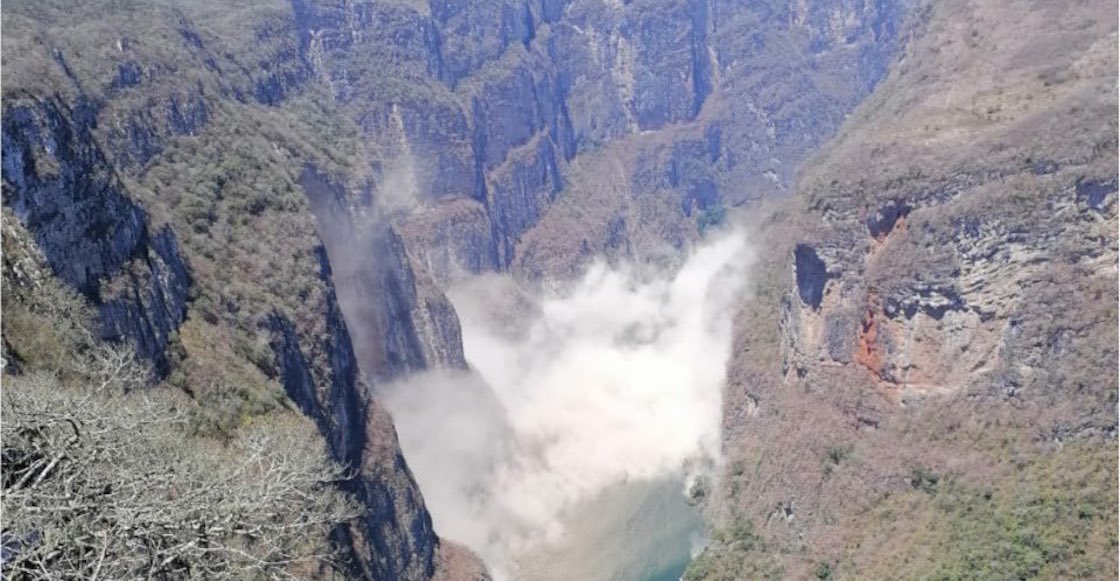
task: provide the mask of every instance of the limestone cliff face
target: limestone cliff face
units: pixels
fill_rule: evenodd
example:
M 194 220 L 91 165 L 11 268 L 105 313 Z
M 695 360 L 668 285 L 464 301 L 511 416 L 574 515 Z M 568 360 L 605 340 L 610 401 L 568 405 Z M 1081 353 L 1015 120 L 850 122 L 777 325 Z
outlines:
M 1036 318 L 1039 305 L 1029 289 L 1048 278 L 1057 261 L 1077 272 L 1093 276 L 1107 270 L 1113 248 L 1107 241 L 1106 225 L 1115 219 L 1115 204 L 1107 201 L 1095 208 L 1077 193 L 1080 183 L 1102 184 L 1115 195 L 1114 182 L 1085 178 L 1075 170 L 1063 175 L 1050 175 L 1043 179 L 1047 207 L 1054 213 L 1027 225 L 1020 221 L 1027 207 L 987 207 L 978 215 L 970 203 L 965 210 L 960 199 L 930 200 L 912 195 L 904 205 L 890 200 L 865 219 L 830 219 L 822 241 L 815 246 L 799 245 L 792 261 L 798 300 L 789 303 L 793 313 L 787 364 L 793 372 L 826 363 L 857 364 L 904 400 L 933 392 L 953 392 L 978 381 L 987 382 L 997 373 L 1012 394 L 1019 381 L 999 370 L 1008 357 L 1016 361 L 1034 358 L 1013 345 L 1023 319 Z M 977 190 L 966 189 L 953 198 L 981 195 Z M 883 216 L 896 216 L 889 226 L 883 226 Z
M 894 54 L 902 9 L 893 3 L 841 2 L 801 9 L 770 2 L 709 2 L 633 3 L 508 1 L 488 4 L 300 3 L 307 57 L 321 80 L 377 147 L 375 164 L 385 178 L 405 167 L 411 181 L 412 211 L 397 221 L 414 256 L 440 282 L 464 273 L 511 268 L 529 273 L 561 272 L 571 265 L 552 264 L 551 255 L 564 254 L 577 264 L 596 252 L 621 248 L 683 243 L 701 211 L 761 198 L 788 188 L 799 161 L 829 134 L 883 75 Z M 560 196 L 585 209 L 577 227 L 569 227 L 570 208 L 545 217 Z M 383 179 L 373 197 L 392 197 L 400 182 Z M 663 214 L 656 222 L 625 218 L 642 212 Z M 389 73 L 380 64 L 388 60 L 396 63 Z M 605 157 L 612 168 L 595 163 Z
M 120 12 L 120 7 L 81 4 L 75 15 L 108 25 L 77 33 L 68 11 L 45 23 L 34 10 L 5 10 L 5 47 L 3 133 L 3 201 L 35 240 L 55 275 L 85 295 L 97 307 L 103 339 L 133 343 L 139 356 L 152 362 L 160 379 L 191 393 L 219 426 L 227 426 L 287 398 L 316 424 L 332 456 L 355 472 L 342 486 L 366 508 L 362 518 L 334 532 L 334 541 L 344 549 L 348 572 L 359 578 L 390 580 L 430 579 L 440 566 L 439 543 L 420 493 L 401 454 L 392 422 L 361 376 L 350 331 L 340 307 L 327 250 L 315 232 L 315 217 L 297 175 L 287 176 L 288 168 L 321 162 L 328 147 L 305 134 L 296 149 L 292 136 L 275 131 L 294 122 L 284 108 L 314 78 L 311 64 L 301 59 L 297 22 L 288 6 L 265 6 L 232 15 L 239 34 L 249 31 L 248 47 L 209 14 L 159 5 L 141 15 Z M 398 240 L 392 262 L 377 262 L 368 297 L 378 309 L 393 374 L 456 358 L 444 345 L 460 347 L 453 312 L 425 327 L 413 310 L 417 302 L 434 299 L 417 285 Z M 365 248 L 371 257 L 392 246 L 393 233 Z M 417 337 L 416 327 L 441 341 L 437 347 Z
M 277 315 L 269 323 L 274 336 L 273 345 L 285 391 L 303 413 L 314 420 L 336 460 L 354 468 L 356 475 L 341 486 L 367 509 L 357 524 L 336 529 L 334 538 L 346 551 L 351 575 L 371 579 L 429 579 L 435 573 L 439 543 L 420 493 L 401 454 L 393 425 L 379 402 L 371 398 L 367 387 L 360 378 L 358 365 L 342 313 L 332 292 L 327 299 L 327 335 L 322 345 L 303 345 L 292 322 Z M 330 354 L 330 382 L 327 387 L 316 383 L 316 373 L 304 355 L 306 351 L 325 351 Z M 323 276 L 329 287 L 331 274 L 328 261 L 323 255 Z
M 165 353 L 170 336 L 184 319 L 189 278 L 174 232 L 165 227 L 153 233 L 144 210 L 129 198 L 115 170 L 91 136 L 91 128 L 99 111 L 82 94 L 76 102 L 70 104 L 57 97 L 40 100 L 26 98 L 5 103 L 3 127 L 3 200 L 35 238 L 55 275 L 81 292 L 97 306 L 103 339 L 132 341 L 140 355 L 152 361 L 158 373 L 166 375 L 170 366 Z
M 799 300 L 791 302 L 795 322 L 786 330 L 791 339 L 788 363 L 791 368 L 854 363 L 905 399 L 931 392 L 955 391 L 979 383 L 1004 385 L 1012 394 L 1022 383 L 1024 370 L 1065 351 L 1052 344 L 1063 331 L 1029 347 L 1018 343 L 1024 322 L 1041 316 L 1041 297 L 1050 292 L 1042 283 L 1068 270 L 1071 286 L 1108 275 L 1116 248 L 1109 226 L 1116 221 L 1116 178 L 1105 160 L 1116 136 L 1102 129 L 1090 129 L 1081 142 L 1060 135 L 1043 146 L 1035 137 L 1059 122 L 1075 128 L 1087 127 L 1094 115 L 1109 119 L 1109 100 L 1087 98 L 1085 94 L 1109 80 L 1108 59 L 1097 44 L 1108 32 L 1095 27 L 1092 34 L 1064 36 L 1069 48 L 1047 56 L 1058 66 L 1070 67 L 1072 78 L 1057 84 L 1016 74 L 1015 80 L 987 80 L 1016 93 L 985 109 L 986 121 L 973 124 L 945 118 L 930 104 L 913 105 L 909 113 L 922 120 L 930 141 L 886 144 L 908 122 L 883 109 L 920 90 L 901 66 L 846 132 L 807 173 L 804 188 L 807 208 L 818 226 L 811 239 L 795 247 L 791 264 Z M 981 47 L 980 33 L 972 44 L 940 59 L 983 67 L 970 58 Z M 935 124 L 960 128 L 974 141 L 957 152 L 947 146 L 960 138 Z M 943 63 L 930 56 L 913 65 L 918 71 L 934 70 Z M 930 31 L 910 49 L 925 50 L 940 31 Z M 927 81 L 938 87 L 954 81 L 941 72 Z M 1065 102 L 1077 102 L 1086 112 L 1060 111 Z M 1040 103 L 1025 93 L 1040 90 Z M 856 166 L 866 163 L 867 172 L 852 173 Z M 990 37 L 1005 40 L 997 28 Z M 902 170 L 902 159 L 914 160 Z
M 729 464 L 725 507 L 758 536 L 759 550 L 718 544 L 711 549 L 705 566 L 737 560 L 797 577 L 823 571 L 835 578 L 903 578 L 966 569 L 997 558 L 1000 570 L 1061 577 L 1085 563 L 1111 568 L 1111 551 L 1089 534 L 1116 526 L 1112 509 L 1087 519 L 1039 510 L 1038 498 L 1063 497 L 1073 488 L 1087 493 L 1078 501 L 1109 507 L 1116 496 L 1099 484 L 1115 474 L 1117 184 L 1116 180 L 1115 9 L 1100 5 L 1069 12 L 1063 3 L 960 3 L 917 5 L 907 28 L 908 44 L 886 78 L 805 168 L 795 202 L 770 215 L 762 235 L 779 256 L 759 268 L 759 301 L 742 312 L 724 418 Z M 1072 531 L 1069 553 L 1028 563 L 1026 544 L 1012 534 L 1044 523 L 1054 531 Z M 978 527 L 1003 511 L 1017 511 L 1017 525 L 960 543 L 943 539 Z M 1024 28 L 1047 36 L 1047 49 L 1038 47 Z M 998 557 L 997 542 L 1016 547 L 1014 556 Z M 946 508 L 967 505 L 972 513 Z M 1037 546 L 1058 546 L 1051 538 Z
M 779 195 L 793 187 L 795 169 L 880 81 L 897 53 L 903 7 L 894 1 L 840 1 L 793 7 L 784 2 L 517 0 L 484 3 L 278 0 L 246 4 L 156 2 L 143 14 L 107 0 L 5 10 L 4 199 L 38 242 L 56 274 L 98 304 L 105 338 L 131 341 L 170 384 L 185 389 L 227 422 L 286 397 L 314 421 L 335 457 L 359 472 L 346 486 L 367 506 L 363 523 L 335 533 L 351 553 L 352 571 L 372 579 L 425 579 L 441 568 L 438 539 L 400 451 L 388 416 L 368 391 L 373 384 L 432 367 L 465 367 L 457 317 L 440 288 L 462 274 L 508 269 L 528 278 L 571 276 L 593 255 L 642 256 L 679 248 L 720 219 L 724 208 Z M 806 241 L 807 292 L 826 318 L 839 267 L 824 244 Z M 790 332 L 791 353 L 813 350 L 808 334 Z M 1109 194 L 1089 184 L 1083 196 L 1104 209 Z M 807 316 L 790 301 L 789 320 Z
M 466 368 L 458 319 L 446 296 L 426 278 L 426 270 L 414 270 L 402 239 L 388 219 L 375 208 L 356 205 L 343 187 L 321 174 L 313 167 L 307 167 L 301 176 L 300 184 L 310 201 L 327 257 L 337 266 L 330 278 L 340 294 L 341 306 L 354 339 L 355 349 L 364 370 L 372 376 L 389 381 L 427 368 Z

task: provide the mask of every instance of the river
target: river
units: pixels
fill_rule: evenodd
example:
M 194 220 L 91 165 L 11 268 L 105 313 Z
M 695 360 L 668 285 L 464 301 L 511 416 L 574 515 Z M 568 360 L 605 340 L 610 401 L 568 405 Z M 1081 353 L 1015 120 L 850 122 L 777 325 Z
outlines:
M 677 581 L 689 563 L 694 549 L 702 542 L 703 522 L 697 510 L 686 503 L 682 494 L 683 484 L 674 478 L 655 481 L 635 482 L 614 486 L 570 513 L 565 519 L 565 531 L 562 540 L 543 547 L 520 559 L 516 578 L 544 581 L 556 581 L 576 579 L 588 581 Z

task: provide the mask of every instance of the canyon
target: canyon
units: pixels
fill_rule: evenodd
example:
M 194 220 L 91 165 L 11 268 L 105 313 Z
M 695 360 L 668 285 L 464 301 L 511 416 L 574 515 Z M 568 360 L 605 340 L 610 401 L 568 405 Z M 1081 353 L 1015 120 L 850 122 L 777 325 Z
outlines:
M 4 284 L 33 293 L 39 279 L 54 278 L 94 309 L 97 340 L 128 346 L 151 367 L 153 388 L 186 393 L 216 434 L 291 413 L 304 416 L 333 459 L 353 474 L 339 486 L 362 510 L 330 534 L 345 576 L 382 580 L 484 579 L 503 574 L 487 545 L 451 523 L 436 466 L 491 467 L 501 445 L 536 425 L 547 442 L 596 433 L 594 423 L 563 423 L 559 410 L 593 416 L 600 378 L 576 373 L 610 359 L 571 355 L 558 375 L 534 358 L 588 337 L 602 354 L 621 344 L 648 345 L 717 295 L 723 332 L 627 362 L 704 387 L 669 402 L 705 419 L 696 430 L 657 430 L 667 411 L 639 429 L 638 449 L 599 444 L 631 460 L 642 446 L 671 451 L 638 480 L 689 476 L 686 493 L 703 515 L 706 547 L 684 574 L 685 579 L 959 577 L 982 570 L 1012 578 L 1115 577 L 1117 344 L 1116 7 L 1103 2 L 858 0 L 794 3 L 765 0 L 506 0 L 471 3 L 393 0 L 12 1 L 3 10 L 3 121 Z M 721 279 L 682 297 L 659 299 L 630 319 L 644 294 L 613 303 L 588 280 L 641 288 L 689 266 L 730 231 L 743 236 L 726 261 L 746 268 L 738 283 Z M 5 316 L 4 374 L 35 372 L 33 345 Z M 588 501 L 628 477 L 608 470 L 602 483 L 580 472 Z M 549 334 L 562 324 L 611 323 L 606 336 Z M 549 399 L 517 407 L 528 386 L 576 400 L 566 409 Z M 699 440 L 708 460 L 698 477 L 679 466 Z M 581 280 L 590 293 L 590 316 L 555 319 L 555 312 L 578 313 Z M 591 462 L 596 443 L 575 438 L 576 460 Z M 35 267 L 7 260 L 25 249 L 42 257 Z M 604 400 L 622 411 L 656 402 Z M 630 386 L 661 390 L 658 373 Z M 520 377 L 502 365 L 527 361 Z

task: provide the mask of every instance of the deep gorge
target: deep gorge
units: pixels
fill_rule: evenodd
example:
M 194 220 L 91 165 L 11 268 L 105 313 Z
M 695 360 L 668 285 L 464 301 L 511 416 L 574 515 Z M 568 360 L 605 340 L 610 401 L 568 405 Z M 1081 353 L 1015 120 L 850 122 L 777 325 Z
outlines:
M 225 450 L 254 429 L 299 433 L 347 475 L 315 489 L 341 492 L 358 508 L 314 533 L 330 554 L 268 564 L 270 573 L 386 580 L 560 578 L 573 571 L 646 581 L 679 575 L 681 549 L 696 557 L 685 578 L 886 578 L 930 573 L 952 578 L 990 566 L 1024 577 L 1060 578 L 1115 564 L 1115 480 L 1116 10 L 1102 3 L 843 0 L 798 4 L 766 0 L 235 1 L 11 0 L 3 11 L 4 383 L 23 395 L 54 384 L 66 395 L 123 375 L 120 402 L 155 394 L 186 414 L 183 449 Z M 5 530 L 4 555 L 53 555 L 32 531 Z M 158 552 L 170 579 L 204 570 Z M 565 529 L 603 541 L 573 544 Z M 83 567 L 96 551 L 72 545 Z M 6 445 L 4 460 L 33 457 Z M 1016 532 L 1050 524 L 1028 540 Z

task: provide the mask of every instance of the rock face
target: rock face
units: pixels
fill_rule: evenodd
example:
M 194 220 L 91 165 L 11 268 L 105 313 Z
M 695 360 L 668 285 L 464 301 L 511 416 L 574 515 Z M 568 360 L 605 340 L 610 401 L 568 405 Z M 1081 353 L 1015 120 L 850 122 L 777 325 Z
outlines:
M 1089 278 L 1100 275 L 1115 249 L 1101 228 L 1115 218 L 1116 183 L 1099 163 L 1114 136 L 1097 130 L 1092 146 L 1057 141 L 1044 148 L 1028 140 L 986 162 L 967 158 L 965 154 L 922 145 L 931 157 L 925 164 L 870 181 L 851 168 L 881 154 L 872 167 L 880 168 L 914 154 L 907 145 L 887 155 L 884 140 L 869 137 L 874 129 L 896 130 L 904 122 L 868 107 L 860 120 L 867 124 L 840 138 L 810 172 L 805 187 L 811 213 L 820 215 L 824 242 L 815 250 L 799 244 L 793 253 L 796 286 L 804 304 L 803 315 L 822 322 L 841 310 L 858 315 L 855 359 L 881 380 L 901 387 L 946 389 L 962 387 L 993 370 L 1018 321 L 1032 317 L 1037 284 L 1057 268 L 1070 268 Z M 1056 59 L 1078 59 L 1079 78 L 1051 89 L 1053 101 L 1024 108 L 1034 113 L 1052 115 L 1050 107 L 1100 81 L 1107 59 L 1086 39 L 1070 39 L 1069 54 L 1051 55 Z M 1022 113 L 1008 113 L 972 130 L 980 151 L 1012 126 L 1027 135 L 1041 130 Z M 899 71 L 875 105 L 915 90 Z M 799 350 L 810 359 L 831 357 L 817 340 L 803 334 Z M 1088 106 L 1100 114 L 1108 105 L 1097 101 Z M 1075 116 L 1066 120 L 1074 128 L 1085 122 Z M 927 107 L 914 108 L 924 118 L 932 114 Z M 1052 160 L 1040 165 L 1032 159 L 1038 155 Z M 1032 99 L 1009 96 L 1012 104 Z
M 384 380 L 392 380 L 413 372 L 429 368 L 466 368 L 458 319 L 446 297 L 428 281 L 422 279 L 425 272 L 415 273 L 401 238 L 386 218 L 377 215 L 376 209 L 352 206 L 345 190 L 309 166 L 301 175 L 300 182 L 317 220 L 319 233 L 327 255 L 334 264 L 339 264 L 330 279 L 338 291 L 359 359 L 367 373 Z
M 170 334 L 176 330 L 185 316 L 189 277 L 174 233 L 166 227 L 152 234 L 144 211 L 128 197 L 116 173 L 90 135 L 98 111 L 82 96 L 72 107 L 58 99 L 5 103 L 3 127 L 3 199 L 36 240 L 56 276 L 74 287 L 97 306 L 104 339 L 133 341 L 138 353 L 153 362 L 158 373 L 167 374 L 170 365 L 165 353 Z
M 315 423 L 335 458 L 357 470 L 346 486 L 367 507 L 362 523 L 335 532 L 354 574 L 376 579 L 425 579 L 448 570 L 419 492 L 401 455 L 391 421 L 369 389 L 421 369 L 465 366 L 458 320 L 440 287 L 465 274 L 507 269 L 528 278 L 573 276 L 592 255 L 643 258 L 681 248 L 723 219 L 726 209 L 790 191 L 799 164 L 834 132 L 885 75 L 901 44 L 902 2 L 843 0 L 800 6 L 774 0 L 695 0 L 608 2 L 589 0 L 504 0 L 486 3 L 275 0 L 234 6 L 215 1 L 155 3 L 143 13 L 99 0 L 5 11 L 4 145 L 4 201 L 36 238 L 56 274 L 98 304 L 105 338 L 131 340 L 168 382 L 189 392 L 229 423 L 286 397 Z M 833 299 L 857 253 L 872 243 L 864 233 L 854 247 L 825 236 L 794 252 L 799 303 L 787 300 L 787 368 L 810 374 L 802 354 L 819 351 L 818 334 L 833 362 L 856 361 L 885 378 L 917 377 L 897 338 L 898 316 L 940 317 L 962 326 L 977 325 L 951 313 L 963 291 L 933 283 L 913 293 L 885 289 L 857 306 Z M 877 218 L 845 216 L 886 246 L 925 203 L 902 195 Z M 1101 216 L 1108 210 L 1107 180 L 1090 176 L 1077 192 Z M 456 550 L 452 569 L 472 569 Z
M 965 1 L 915 6 L 903 58 L 804 171 L 794 203 L 773 214 L 761 237 L 777 250 L 769 266 L 760 267 L 762 304 L 744 308 L 726 399 L 727 506 L 755 546 L 716 543 L 698 566 L 713 571 L 735 562 L 791 577 L 905 578 L 995 567 L 1005 574 L 1063 577 L 1082 566 L 1115 572 L 1111 549 L 1091 535 L 1115 527 L 1116 512 L 1110 508 L 1090 518 L 1040 509 L 1040 498 L 1062 498 L 1108 508 L 1116 501 L 1107 482 L 1115 472 L 1117 192 L 1116 185 L 1115 9 L 1101 5 L 1068 12 L 1065 4 L 974 3 Z M 1070 536 L 1031 544 L 1013 535 L 1038 526 Z M 1005 530 L 986 526 L 997 514 L 1017 513 L 1016 524 Z M 959 543 L 948 536 L 982 529 L 987 532 Z M 1024 30 L 1047 37 L 1041 49 Z
M 316 424 L 332 456 L 355 472 L 341 486 L 366 508 L 362 518 L 335 531 L 334 540 L 344 551 L 344 568 L 355 577 L 384 580 L 429 580 L 441 565 L 439 544 L 421 495 L 400 452 L 392 422 L 361 377 L 351 334 L 338 301 L 328 253 L 315 233 L 315 217 L 291 168 L 323 161 L 321 136 L 303 134 L 298 146 L 290 133 L 295 115 L 282 108 L 313 78 L 311 65 L 300 58 L 297 22 L 288 6 L 263 5 L 233 15 L 237 35 L 210 14 L 157 5 L 140 15 L 96 3 L 66 7 L 45 25 L 36 11 L 5 11 L 5 53 L 3 126 L 4 202 L 33 237 L 57 277 L 81 292 L 97 307 L 104 339 L 131 342 L 166 382 L 185 389 L 220 429 L 267 410 L 285 395 Z M 455 314 L 413 275 L 396 233 L 386 230 L 365 249 L 373 256 L 397 240 L 393 261 L 371 263 L 375 300 L 388 347 L 386 374 L 462 359 Z M 110 24 L 87 33 L 73 32 L 83 22 Z M 38 35 L 34 43 L 26 36 L 9 47 L 7 39 L 25 33 Z M 417 304 L 443 317 L 421 318 Z M 222 129 L 255 120 L 222 136 Z M 249 46 L 236 44 L 247 29 Z M 253 143 L 269 143 L 263 154 Z
M 348 331 L 335 298 L 332 293 L 328 298 L 326 344 L 314 349 L 301 346 L 298 334 L 290 321 L 277 315 L 269 323 L 274 336 L 273 345 L 285 391 L 303 413 L 314 420 L 336 460 L 354 469 L 358 474 L 343 484 L 343 488 L 367 508 L 359 524 L 335 529 L 336 542 L 348 550 L 347 561 L 352 575 L 372 579 L 428 579 L 435 573 L 438 540 L 418 489 L 401 455 L 395 432 L 379 402 L 370 399 L 366 386 L 362 384 Z M 329 386 L 316 385 L 314 372 L 303 354 L 304 350 L 316 351 L 321 349 L 330 354 L 331 381 Z M 324 256 L 323 280 L 329 285 L 331 273 Z
M 803 304 L 814 310 L 820 309 L 824 291 L 830 277 L 828 272 L 826 263 L 818 256 L 816 251 L 810 245 L 798 244 L 794 252 L 794 269 L 798 294 Z
M 901 9 L 890 3 L 839 2 L 801 10 L 772 2 L 716 2 L 626 3 L 522 1 L 469 5 L 350 2 L 339 5 L 298 3 L 297 18 L 306 38 L 305 57 L 342 107 L 376 146 L 381 179 L 374 197 L 391 198 L 395 190 L 412 189 L 413 212 L 398 221 L 411 252 L 438 282 L 489 269 L 564 271 L 564 265 L 538 264 L 543 253 L 564 253 L 582 261 L 594 252 L 627 246 L 624 239 L 660 238 L 660 243 L 679 244 L 687 239 L 694 208 L 705 210 L 767 196 L 789 187 L 796 164 L 828 134 L 883 75 L 895 51 Z M 589 208 L 578 230 L 548 223 L 532 234 L 560 195 Z M 663 200 L 680 207 L 660 219 L 678 225 L 667 233 L 638 220 L 619 222 L 623 213 L 660 212 Z M 616 162 L 604 175 L 591 160 L 606 156 Z M 432 236 L 433 225 L 454 227 L 458 236 Z M 403 167 L 409 175 L 408 187 L 390 178 Z M 547 222 L 567 221 L 572 210 L 563 210 Z M 393 59 L 395 69 L 386 75 L 382 59 Z M 609 201 L 596 199 L 603 189 L 613 190 Z

